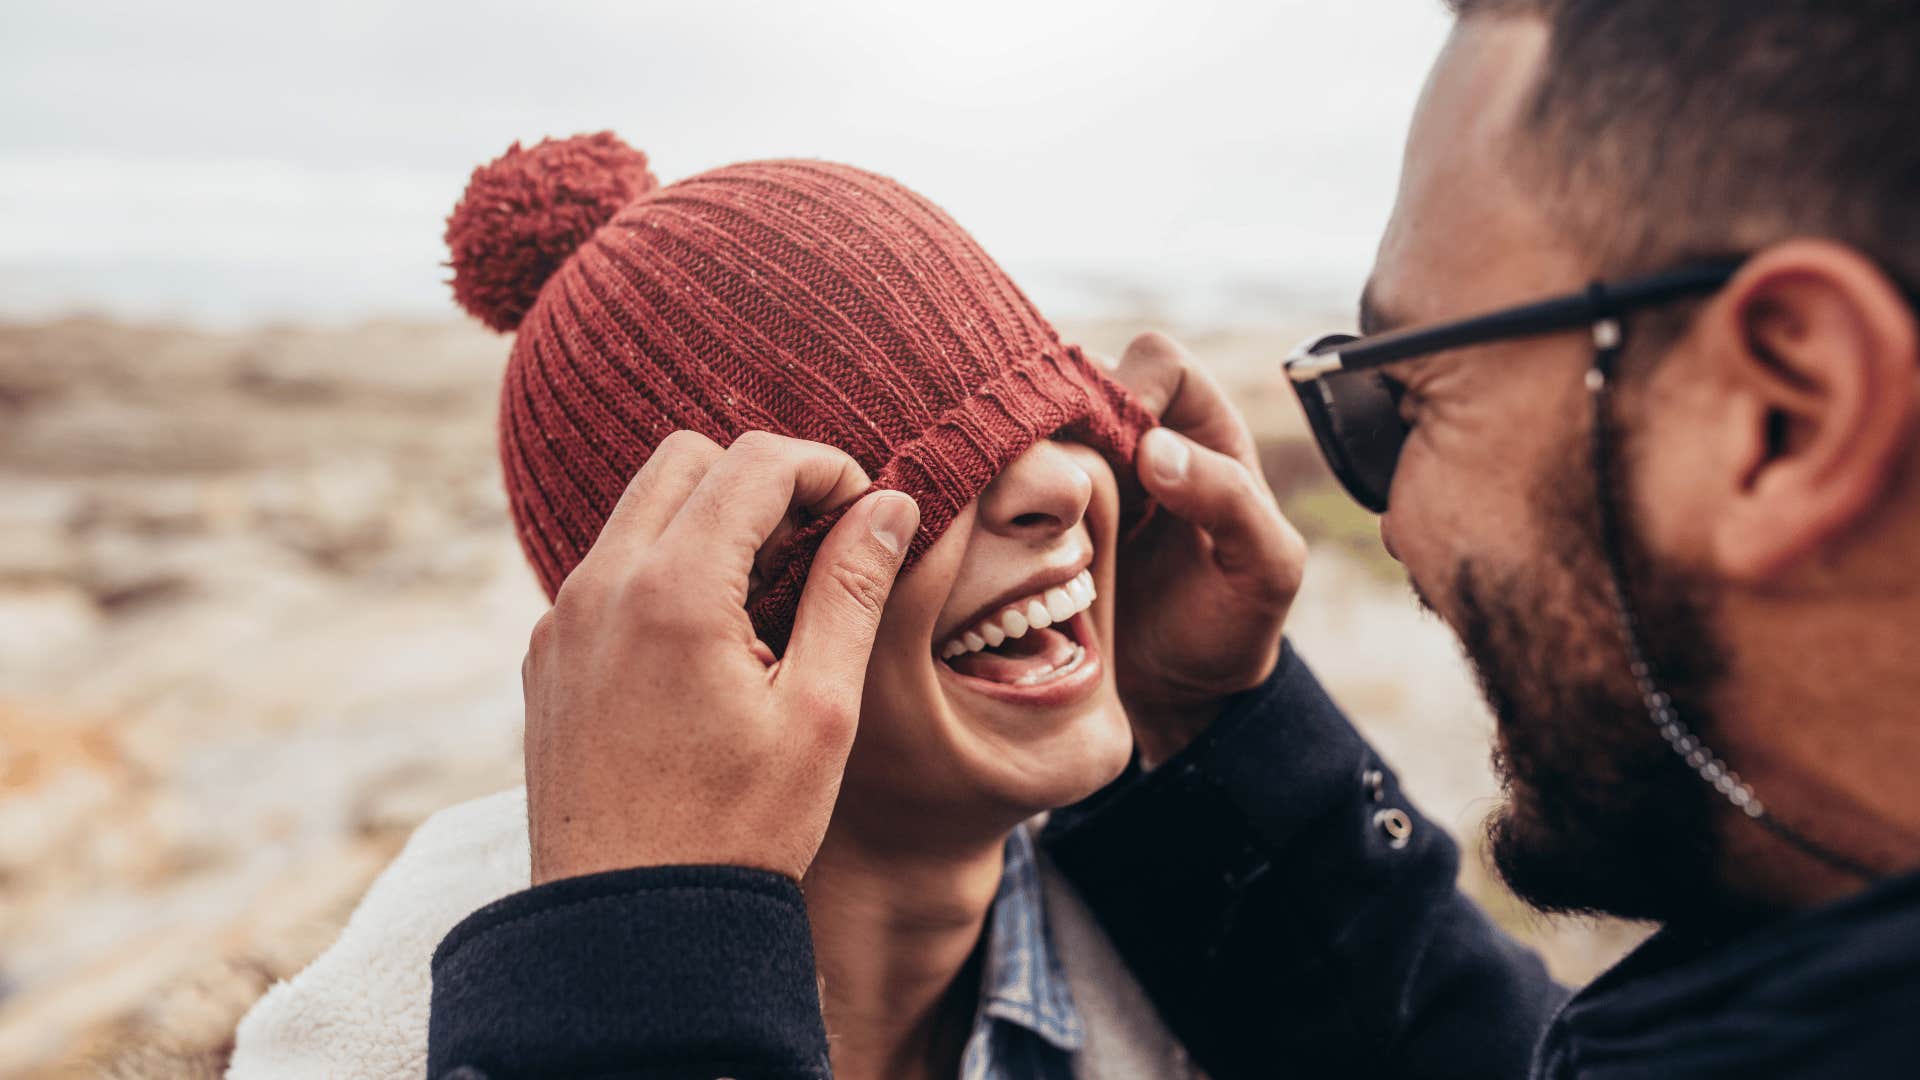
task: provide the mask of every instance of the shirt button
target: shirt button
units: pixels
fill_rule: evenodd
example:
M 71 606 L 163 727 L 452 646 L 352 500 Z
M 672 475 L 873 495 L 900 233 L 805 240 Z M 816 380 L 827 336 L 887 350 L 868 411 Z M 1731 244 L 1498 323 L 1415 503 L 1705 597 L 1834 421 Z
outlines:
M 1396 850 L 1406 847 L 1409 842 L 1413 828 L 1410 818 L 1402 809 L 1390 808 L 1377 811 L 1373 818 L 1373 823 L 1387 838 L 1389 847 Z
M 1362 775 L 1362 784 L 1367 788 L 1371 801 L 1376 802 L 1382 801 L 1384 797 L 1384 774 L 1382 770 L 1376 769 L 1368 769 Z

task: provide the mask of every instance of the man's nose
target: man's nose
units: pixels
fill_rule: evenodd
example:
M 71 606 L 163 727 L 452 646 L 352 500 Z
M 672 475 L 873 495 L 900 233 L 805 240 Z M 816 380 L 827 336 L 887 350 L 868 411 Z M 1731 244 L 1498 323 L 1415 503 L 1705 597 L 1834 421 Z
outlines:
M 1052 440 L 1043 440 L 1021 454 L 1002 471 L 979 497 L 979 516 L 989 529 L 1007 536 L 1044 538 L 1054 536 L 1082 522 L 1093 494 L 1093 480 L 1071 453 Z

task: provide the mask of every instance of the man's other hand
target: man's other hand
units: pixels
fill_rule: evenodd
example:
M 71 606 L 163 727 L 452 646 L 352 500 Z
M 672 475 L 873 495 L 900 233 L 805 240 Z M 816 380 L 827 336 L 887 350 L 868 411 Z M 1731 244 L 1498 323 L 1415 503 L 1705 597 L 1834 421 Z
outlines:
M 1135 730 L 1143 765 L 1150 768 L 1178 751 L 1213 720 L 1227 695 L 1259 685 L 1278 663 L 1284 619 L 1301 582 L 1306 555 L 1305 541 L 1281 513 L 1263 475 L 1250 432 L 1223 392 L 1183 348 L 1162 334 L 1146 333 L 1132 340 L 1113 372 L 1162 423 L 1141 441 L 1137 464 L 1139 483 L 1160 503 L 1160 511 L 1119 554 L 1116 606 L 1116 681 Z
M 551 610 L 536 623 L 523 669 L 526 710 L 525 742 L 534 883 L 618 868 L 676 864 L 733 864 L 802 877 L 822 842 L 857 724 L 865 670 L 885 602 L 919 518 L 914 501 L 899 492 L 868 493 L 835 525 L 813 562 L 787 651 L 779 660 L 755 635 L 744 607 L 755 555 L 793 507 L 824 514 L 858 497 L 872 485 L 861 467 L 838 449 L 761 432 L 746 432 L 724 450 L 702 435 L 682 430 L 666 438 L 631 482 L 589 553 L 564 583 Z

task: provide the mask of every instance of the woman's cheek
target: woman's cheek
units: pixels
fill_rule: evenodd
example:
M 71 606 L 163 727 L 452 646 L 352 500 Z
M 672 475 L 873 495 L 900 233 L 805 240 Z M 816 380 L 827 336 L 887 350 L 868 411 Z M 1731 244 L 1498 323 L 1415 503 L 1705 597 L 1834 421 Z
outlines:
M 897 578 L 883 611 L 866 677 L 862 712 L 864 725 L 869 712 L 875 716 L 924 714 L 931 703 L 927 696 L 939 694 L 933 669 L 932 636 L 955 577 L 959 552 L 950 549 L 948 541 L 955 538 L 951 532 L 935 543 L 916 563 Z

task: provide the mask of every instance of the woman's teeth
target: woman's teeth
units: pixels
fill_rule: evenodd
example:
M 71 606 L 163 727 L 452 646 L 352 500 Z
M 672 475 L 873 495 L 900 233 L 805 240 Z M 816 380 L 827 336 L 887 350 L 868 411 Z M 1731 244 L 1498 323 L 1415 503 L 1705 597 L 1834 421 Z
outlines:
M 1012 685 L 1025 686 L 1054 680 L 1076 670 L 1086 658 L 1087 654 L 1084 647 L 1076 643 L 1072 648 L 1072 653 L 1068 659 L 1055 667 L 1037 670 L 1015 678 Z
M 941 648 L 939 654 L 944 660 L 1003 644 L 1006 640 L 1022 638 L 1031 628 L 1044 628 L 1067 620 L 1090 606 L 1096 596 L 1090 570 L 1083 570 L 1068 582 L 1015 602 L 993 616 L 949 639 Z

